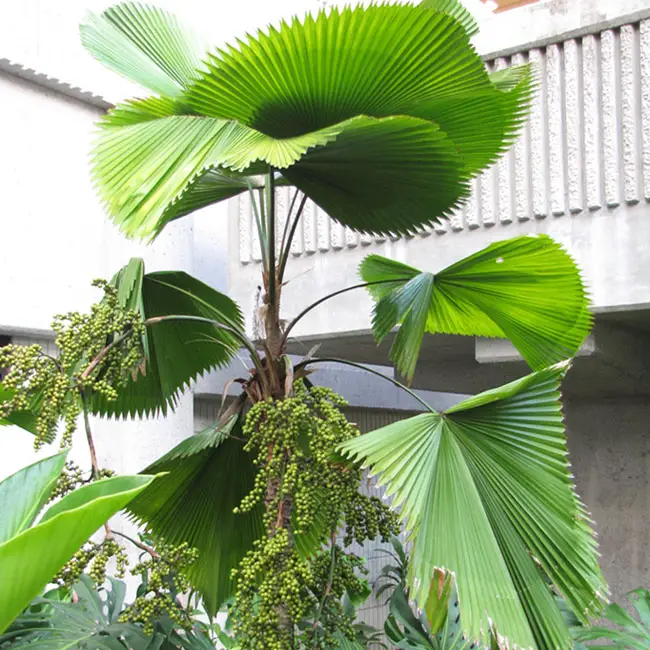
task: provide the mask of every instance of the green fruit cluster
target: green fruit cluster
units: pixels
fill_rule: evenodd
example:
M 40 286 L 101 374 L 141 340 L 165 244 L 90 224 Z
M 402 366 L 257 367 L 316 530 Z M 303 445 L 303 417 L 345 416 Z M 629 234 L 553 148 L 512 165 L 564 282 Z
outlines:
M 283 650 L 293 647 L 293 627 L 314 603 L 306 586 L 313 581 L 310 565 L 302 560 L 291 546 L 289 531 L 280 528 L 273 536 L 256 541 L 252 550 L 247 553 L 234 575 L 236 582 L 235 608 L 233 614 L 235 635 L 242 647 L 253 649 Z
M 340 647 L 340 639 L 334 636 L 337 632 L 351 640 L 355 639 L 354 620 L 354 613 L 347 613 L 341 601 L 345 593 L 354 594 L 367 592 L 368 586 L 365 577 L 368 572 L 363 558 L 347 552 L 340 546 L 335 544 L 329 549 L 320 552 L 312 562 L 313 581 L 309 590 L 317 597 L 319 605 L 311 625 L 307 625 L 302 638 L 304 647 L 323 650 Z
M 142 583 L 138 591 L 138 595 L 134 603 L 127 607 L 120 616 L 119 622 L 142 623 L 146 634 L 151 634 L 156 620 L 166 615 L 180 627 L 189 627 L 193 624 L 176 599 L 177 595 L 190 590 L 190 585 L 186 572 L 198 558 L 198 551 L 184 542 L 175 546 L 158 540 L 155 547 L 156 553 L 132 568 L 131 573 L 142 577 Z
M 235 573 L 235 604 L 233 615 L 235 632 L 243 647 L 252 650 L 288 650 L 294 648 L 298 622 L 319 604 L 321 587 L 318 560 L 312 561 L 299 554 L 293 536 L 307 535 L 318 539 L 321 548 L 332 538 L 341 525 L 345 526 L 345 545 L 381 536 L 388 539 L 399 532 L 397 518 L 380 500 L 362 495 L 359 490 L 363 475 L 361 469 L 343 460 L 336 452 L 340 444 L 359 435 L 358 429 L 347 421 L 342 409 L 346 401 L 328 388 L 308 386 L 299 381 L 295 383 L 293 396 L 280 400 L 267 399 L 254 404 L 247 414 L 244 424 L 245 450 L 252 454 L 257 473 L 253 488 L 234 512 L 246 512 L 263 503 L 265 534 L 244 557 Z M 322 614 L 322 620 L 313 630 L 327 629 L 319 638 L 331 641 L 336 630 L 350 632 L 351 623 L 345 619 L 338 600 L 348 584 L 355 581 L 346 570 L 359 564 L 340 548 L 333 577 L 337 585 L 330 585 L 328 593 L 339 594 Z
M 39 345 L 22 346 L 10 345 L 0 348 L 0 368 L 8 369 L 2 384 L 9 396 L 0 403 L 0 419 L 18 411 L 37 410 L 35 448 L 40 448 L 43 444 L 53 442 L 57 437 L 61 422 L 63 426 L 61 447 L 69 447 L 82 409 L 81 398 L 82 393 L 94 392 L 112 400 L 116 399 L 120 388 L 138 371 L 143 359 L 142 336 L 145 327 L 138 311 L 125 310 L 120 306 L 116 288 L 102 280 L 97 280 L 92 284 L 104 290 L 103 300 L 92 306 L 89 314 L 73 312 L 55 317 L 51 327 L 56 334 L 55 342 L 59 352 L 57 357 L 48 356 Z
M 65 587 L 70 588 L 78 581 L 86 569 L 97 585 L 102 585 L 106 579 L 108 561 L 114 559 L 116 563 L 115 576 L 124 577 L 128 563 L 127 555 L 123 547 L 112 538 L 107 536 L 102 542 L 97 543 L 90 541 L 83 545 L 53 579 L 55 583 Z
M 87 482 L 84 478 L 84 473 L 78 465 L 71 461 L 67 461 L 49 497 L 49 502 L 64 496 Z

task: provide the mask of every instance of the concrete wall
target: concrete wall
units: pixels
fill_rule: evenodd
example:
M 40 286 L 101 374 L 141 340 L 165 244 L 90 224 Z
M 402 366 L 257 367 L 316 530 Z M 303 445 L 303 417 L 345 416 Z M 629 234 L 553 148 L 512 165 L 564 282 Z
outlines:
M 578 486 L 578 491 L 587 505 L 596 523 L 600 546 L 602 568 L 615 598 L 619 599 L 628 591 L 640 586 L 650 587 L 650 402 L 646 399 L 573 401 L 566 404 L 566 415 L 569 432 L 570 457 Z
M 194 217 L 177 222 L 150 246 L 126 240 L 106 218 L 94 192 L 89 176 L 88 155 L 94 122 L 101 113 L 97 107 L 0 71 L 0 176 L 2 180 L 2 200 L 0 204 L 0 228 L 2 288 L 0 295 L 0 333 L 13 335 L 16 341 L 27 343 L 38 341 L 48 346 L 50 322 L 54 314 L 74 310 L 84 310 L 102 295 L 89 284 L 96 277 L 108 278 L 132 256 L 144 256 L 147 270 L 174 269 L 197 270 L 197 276 L 225 290 L 225 239 L 214 225 L 214 211 L 196 216 L 198 242 L 194 245 Z M 94 424 L 99 452 L 108 465 L 122 472 L 139 470 L 192 431 L 192 397 L 183 401 L 177 413 L 165 420 Z M 34 460 L 31 436 L 16 428 L 1 428 L 0 433 L 0 478 Z M 40 455 L 55 453 L 56 449 L 47 448 Z M 83 445 L 74 452 L 84 458 Z

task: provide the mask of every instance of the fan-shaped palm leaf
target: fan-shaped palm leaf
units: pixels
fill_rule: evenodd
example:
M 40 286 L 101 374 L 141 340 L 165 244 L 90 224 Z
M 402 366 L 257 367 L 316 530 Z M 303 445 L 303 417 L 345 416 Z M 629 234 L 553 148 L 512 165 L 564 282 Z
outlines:
M 398 369 L 410 379 L 413 375 L 425 332 L 490 337 L 509 338 L 532 368 L 539 369 L 574 355 L 588 334 L 592 323 L 586 291 L 575 263 L 560 245 L 545 235 L 532 236 L 528 235 L 496 243 L 436 273 L 424 272 L 396 261 L 376 255 L 367 256 L 360 266 L 360 276 L 371 285 L 367 288 L 377 302 L 373 313 L 373 331 L 379 342 L 396 326 L 401 326 L 389 355 Z
M 488 643 L 491 628 L 513 645 L 546 649 L 571 647 L 570 635 L 544 576 L 550 577 L 581 620 L 598 612 L 606 588 L 597 563 L 595 545 L 584 508 L 574 493 L 568 467 L 566 441 L 559 398 L 559 384 L 567 367 L 565 363 L 532 374 L 527 377 L 469 399 L 440 414 L 432 411 L 388 426 L 343 444 L 343 451 L 377 472 L 389 495 L 393 495 L 415 543 L 407 577 L 417 605 L 424 609 L 435 573 L 441 568 L 453 573 L 460 601 L 462 631 L 477 642 Z
M 150 7 L 120 3 L 82 28 L 85 45 L 101 62 L 164 95 L 122 105 L 103 120 L 94 156 L 94 176 L 102 199 L 119 225 L 130 235 L 154 236 L 169 220 L 244 190 L 241 180 L 230 182 L 232 170 L 259 173 L 261 165 L 274 167 L 340 222 L 363 231 L 404 233 L 442 217 L 466 195 L 468 178 L 493 161 L 511 141 L 525 113 L 531 88 L 528 70 L 521 71 L 517 83 L 494 85 L 468 39 L 475 24 L 457 0 L 428 0 L 421 6 L 395 4 L 326 11 L 269 29 L 210 56 L 194 75 L 188 74 L 193 48 L 181 44 L 180 30 L 168 15 Z M 120 47 L 125 38 L 131 45 Z
M 465 30 L 470 37 L 479 32 L 478 24 L 466 7 L 458 0 L 421 0 L 421 6 L 436 11 L 450 15 L 462 24 Z
M 256 473 L 250 454 L 244 451 L 241 435 L 241 416 L 237 415 L 225 424 L 218 423 L 183 441 L 146 469 L 145 473 L 165 473 L 129 505 L 129 510 L 137 520 L 153 533 L 161 536 L 172 543 L 186 542 L 199 551 L 199 557 L 188 573 L 195 587 L 202 594 L 206 610 L 214 615 L 224 601 L 232 595 L 231 571 L 236 568 L 255 540 L 263 534 L 262 509 L 258 507 L 248 513 L 233 513 L 253 487 Z M 303 556 L 308 557 L 321 547 L 330 532 L 322 520 L 317 519 L 312 528 L 295 536 L 296 547 Z
M 184 272 L 168 271 L 145 274 L 143 260 L 133 259 L 113 278 L 122 306 L 140 311 L 144 320 L 160 317 L 179 316 L 178 319 L 165 320 L 149 325 L 144 341 L 145 359 L 145 373 L 140 374 L 123 389 L 114 402 L 96 396 L 92 403 L 93 410 L 102 414 L 135 415 L 151 414 L 159 410 L 165 413 L 168 407 L 175 405 L 178 396 L 195 377 L 212 368 L 226 365 L 241 346 L 239 335 L 243 335 L 243 320 L 240 310 L 231 299 Z M 182 320 L 183 316 L 211 319 L 215 324 L 193 320 Z
M 200 67 L 205 51 L 196 35 L 179 23 L 175 16 L 161 9 L 136 3 L 124 3 L 108 9 L 99 16 L 91 14 L 80 29 L 82 42 L 99 60 L 117 72 L 154 92 L 173 97 L 180 95 L 185 85 L 189 83 Z
M 233 512 L 253 487 L 256 472 L 249 454 L 244 451 L 241 436 L 241 420 L 236 416 L 225 425 L 212 427 L 185 440 L 145 470 L 145 472 L 166 472 L 129 505 L 129 510 L 137 520 L 153 533 L 174 544 L 186 542 L 199 551 L 199 558 L 187 574 L 201 594 L 207 611 L 214 615 L 220 606 L 232 593 L 231 572 L 239 563 L 254 541 L 263 534 L 261 511 L 256 509 L 249 513 L 237 514 Z

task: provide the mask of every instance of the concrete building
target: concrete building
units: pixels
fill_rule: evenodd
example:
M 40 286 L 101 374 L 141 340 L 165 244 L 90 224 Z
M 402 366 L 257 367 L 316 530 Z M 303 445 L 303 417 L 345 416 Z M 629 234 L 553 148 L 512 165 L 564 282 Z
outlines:
M 375 252 L 433 271 L 498 240 L 529 232 L 545 232 L 565 244 L 584 269 L 596 313 L 596 326 L 566 382 L 566 410 L 572 459 L 581 493 L 596 519 L 605 573 L 615 594 L 650 583 L 649 451 L 650 275 L 650 0 L 541 0 L 494 15 L 477 0 L 466 0 L 481 18 L 482 30 L 475 43 L 491 70 L 529 61 L 536 66 L 540 88 L 528 123 L 514 149 L 475 183 L 472 198 L 449 222 L 409 238 L 389 239 L 360 236 L 335 224 L 311 205 L 295 239 L 283 314 L 289 318 L 303 308 L 303 295 L 316 298 L 346 286 L 364 255 Z M 0 6 L 0 227 L 2 286 L 0 293 L 0 335 L 15 341 L 51 343 L 49 321 L 56 312 L 85 308 L 98 296 L 89 284 L 94 277 L 108 277 L 133 255 L 144 256 L 148 270 L 184 269 L 238 300 L 251 326 L 260 261 L 246 198 L 217 206 L 174 223 L 151 247 L 126 241 L 106 219 L 91 187 L 87 159 L 95 119 L 114 102 L 143 92 L 107 71 L 87 55 L 78 43 L 77 26 L 86 9 L 102 10 L 106 0 L 68 0 L 64 3 L 28 0 Z M 120 423 L 95 421 L 99 452 L 106 464 L 122 472 L 135 472 L 208 421 L 219 402 L 225 382 L 224 372 L 200 379 L 169 418 Z M 526 373 L 525 366 L 509 345 L 465 338 L 429 337 L 414 383 L 440 409 L 457 399 L 455 394 L 477 392 Z M 322 341 L 321 353 L 386 367 L 388 345 L 376 348 L 369 330 L 371 303 L 365 293 L 346 294 L 308 316 L 297 330 L 293 350 L 297 355 Z M 204 30 L 215 45 L 255 26 L 322 5 L 315 0 L 245 0 L 222 7 L 199 0 L 167 0 L 158 2 Z M 399 393 L 353 371 L 337 375 L 324 371 L 321 378 L 351 400 L 351 417 L 367 430 L 410 414 L 414 406 Z M 30 435 L 15 429 L 0 430 L 0 477 L 33 460 Z

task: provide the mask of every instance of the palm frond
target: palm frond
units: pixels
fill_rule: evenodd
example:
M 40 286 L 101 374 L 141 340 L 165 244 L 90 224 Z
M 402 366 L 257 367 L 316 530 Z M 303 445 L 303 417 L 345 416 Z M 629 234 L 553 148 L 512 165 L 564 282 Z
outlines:
M 487 644 L 491 628 L 512 645 L 545 649 L 571 647 L 569 631 L 544 577 L 549 577 L 581 620 L 598 613 L 607 590 L 598 565 L 596 549 L 586 511 L 574 492 L 567 459 L 566 439 L 559 397 L 559 384 L 568 366 L 565 362 L 467 400 L 442 413 L 425 413 L 388 426 L 343 444 L 342 450 L 376 472 L 397 506 L 415 542 L 407 578 L 417 605 L 424 610 L 438 570 L 452 572 L 460 600 L 462 632 L 477 642 Z
M 420 4 L 425 8 L 450 15 L 461 23 L 470 37 L 479 32 L 478 24 L 472 15 L 462 3 L 458 0 L 422 0 Z
M 509 338 L 532 369 L 540 369 L 574 355 L 590 331 L 592 320 L 586 291 L 576 264 L 561 245 L 544 235 L 528 235 L 493 244 L 437 273 L 423 272 L 396 261 L 376 255 L 367 256 L 360 266 L 360 276 L 371 285 L 367 288 L 376 302 L 373 315 L 373 332 L 379 342 L 395 327 L 401 326 L 389 355 L 398 369 L 410 379 L 414 372 L 425 332 L 488 337 Z
M 159 411 L 165 414 L 169 407 L 174 407 L 181 392 L 200 374 L 216 367 L 222 367 L 230 362 L 241 346 L 237 333 L 243 334 L 243 318 L 238 307 L 230 298 L 184 272 L 178 271 L 157 272 L 146 274 L 142 260 L 134 259 L 117 273 L 111 282 L 118 288 L 118 298 L 126 308 L 139 310 L 144 320 L 158 317 L 179 316 L 179 319 L 165 320 L 148 326 L 143 342 L 145 354 L 145 371 L 129 381 L 113 402 L 95 394 L 91 402 L 92 410 L 98 414 L 129 416 L 151 414 Z M 183 316 L 211 319 L 215 324 L 193 320 L 182 320 Z
M 93 158 L 95 182 L 108 211 L 128 235 L 153 238 L 170 220 L 245 190 L 241 180 L 229 182 L 234 173 L 256 175 L 270 166 L 283 171 L 283 179 L 297 186 L 339 222 L 364 232 L 405 233 L 446 216 L 467 194 L 468 179 L 497 158 L 510 143 L 527 110 L 532 84 L 527 69 L 510 73 L 508 83 L 493 83 L 468 38 L 476 25 L 457 0 L 428 0 L 420 5 L 386 4 L 326 11 L 261 31 L 209 56 L 193 75 L 186 74 L 191 57 L 174 49 L 181 38 L 168 36 L 170 16 L 126 2 L 90 22 L 94 41 L 85 40 L 93 54 L 120 72 L 145 77 L 163 96 L 129 102 L 114 109 L 102 122 Z M 124 38 L 130 43 L 121 62 L 118 55 Z M 161 56 L 174 67 L 162 71 Z M 113 25 L 118 14 L 121 32 Z
M 90 14 L 80 28 L 82 42 L 88 51 L 103 64 L 127 78 L 162 95 L 173 97 L 179 95 L 184 87 L 195 75 L 205 51 L 196 35 L 180 24 L 174 15 L 156 7 L 129 2 L 124 2 L 111 7 L 99 15 Z
M 254 541 L 263 534 L 261 510 L 257 508 L 248 513 L 237 514 L 233 512 L 253 487 L 256 472 L 249 454 L 244 451 L 241 436 L 241 418 L 237 416 L 224 425 L 216 425 L 185 440 L 143 472 L 166 472 L 138 497 L 130 503 L 128 509 L 135 519 L 153 533 L 173 544 L 185 542 L 199 551 L 198 559 L 188 572 L 188 576 L 197 590 L 202 594 L 204 604 L 210 615 L 215 615 L 221 605 L 232 593 L 231 571 L 237 566 Z

